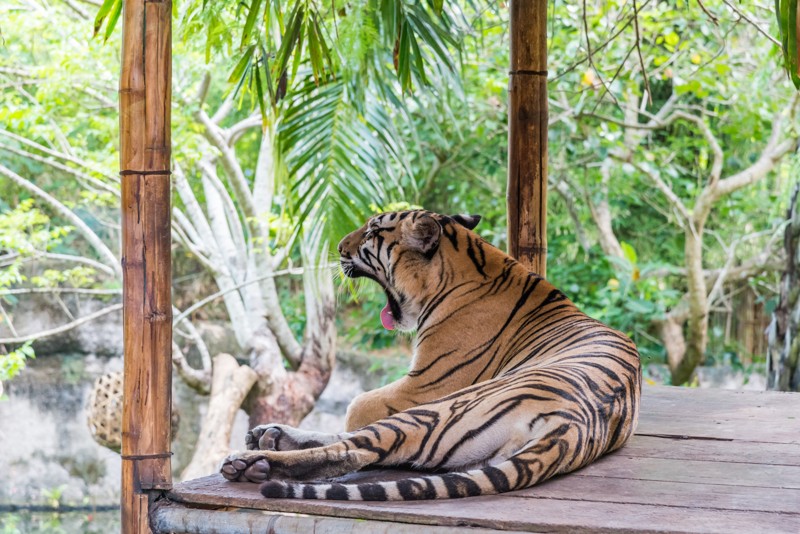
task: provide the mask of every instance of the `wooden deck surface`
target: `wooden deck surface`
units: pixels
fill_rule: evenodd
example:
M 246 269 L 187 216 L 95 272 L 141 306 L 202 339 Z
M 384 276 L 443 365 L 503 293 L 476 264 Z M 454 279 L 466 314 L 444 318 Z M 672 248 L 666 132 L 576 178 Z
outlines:
M 494 496 L 441 501 L 380 503 L 264 499 L 254 483 L 229 483 L 216 475 L 179 484 L 157 505 L 153 517 L 154 531 L 175 532 L 376 533 L 480 533 L 489 529 L 514 532 L 641 532 L 800 533 L 800 394 L 765 392 L 740 392 L 648 386 L 644 392 L 637 435 L 624 448 L 583 469 L 528 489 Z

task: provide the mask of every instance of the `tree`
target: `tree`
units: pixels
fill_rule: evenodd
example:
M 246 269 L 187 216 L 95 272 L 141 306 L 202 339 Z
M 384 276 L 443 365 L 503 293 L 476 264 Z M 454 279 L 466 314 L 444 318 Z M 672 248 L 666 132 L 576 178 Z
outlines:
M 800 391 L 800 347 L 798 335 L 800 327 L 800 258 L 798 254 L 800 250 L 800 183 L 795 187 L 787 216 L 787 223 L 784 235 L 784 242 L 786 262 L 785 270 L 782 276 L 780 288 L 780 299 L 768 329 L 769 348 L 768 353 L 768 388 L 783 391 Z
M 705 356 L 709 313 L 714 304 L 724 299 L 726 283 L 774 269 L 775 229 L 762 228 L 744 233 L 714 215 L 714 210 L 730 206 L 739 191 L 769 177 L 797 147 L 797 134 L 794 128 L 797 99 L 776 93 L 778 74 L 773 67 L 752 61 L 749 51 L 735 47 L 733 35 L 755 34 L 756 30 L 740 14 L 709 3 L 703 8 L 715 13 L 713 21 L 703 13 L 677 13 L 668 5 L 643 6 L 636 9 L 619 5 L 615 25 L 636 24 L 636 32 L 615 34 L 613 40 L 592 45 L 609 19 L 606 12 L 584 8 L 582 38 L 587 48 L 586 71 L 570 74 L 571 81 L 582 86 L 576 98 L 562 92 L 553 105 L 562 113 L 553 145 L 563 144 L 569 154 L 563 161 L 581 161 L 579 168 L 560 169 L 561 190 L 577 196 L 582 189 L 604 253 L 624 268 L 630 282 L 642 289 L 655 278 L 664 286 L 664 276 L 679 275 L 673 283 L 684 295 L 678 299 L 663 299 L 656 307 L 651 297 L 640 301 L 640 311 L 650 314 L 665 347 L 674 385 L 686 382 Z M 649 242 L 639 239 L 635 249 L 630 246 L 630 225 L 621 225 L 614 213 L 612 201 L 632 192 L 654 191 L 640 196 L 652 218 L 678 227 L 683 235 L 681 268 L 662 266 L 639 271 L 634 250 L 649 255 L 668 244 L 649 233 Z M 703 40 L 699 34 L 719 34 L 721 41 Z M 773 45 L 761 38 L 762 56 Z M 722 268 L 708 269 L 710 256 Z M 767 140 L 755 143 L 750 131 Z M 705 239 L 712 234 L 718 242 L 714 246 Z M 750 210 L 763 208 L 748 200 Z M 620 230 L 629 234 L 621 240 Z M 641 228 L 653 227 L 647 221 Z
M 181 105 L 174 115 L 179 143 L 175 148 L 173 229 L 176 241 L 211 274 L 219 291 L 183 312 L 175 311 L 176 332 L 184 332 L 200 352 L 200 368 L 192 367 L 177 344 L 172 353 L 178 374 L 194 389 L 212 396 L 199 447 L 183 476 L 192 477 L 212 471 L 227 450 L 233 414 L 243 401 L 253 424 L 269 421 L 297 424 L 308 413 L 330 377 L 334 354 L 333 287 L 326 260 L 331 239 L 389 200 L 386 192 L 402 190 L 391 163 L 402 165 L 403 148 L 397 145 L 387 104 L 400 102 L 395 88 L 345 68 L 346 58 L 336 56 L 340 79 L 318 69 L 322 15 L 297 4 L 270 44 L 284 46 L 282 38 L 296 39 L 294 24 L 307 24 L 296 43 L 285 42 L 287 59 L 295 48 L 291 80 L 283 67 L 279 77 L 293 89 L 289 94 L 272 92 L 266 101 L 257 81 L 245 88 L 258 97 L 256 113 L 239 105 L 246 92 L 225 92 L 226 79 L 210 74 L 224 71 L 231 58 L 206 51 L 191 41 L 176 52 L 175 94 Z M 114 201 L 118 196 L 116 177 L 104 169 L 114 165 L 107 157 L 100 166 L 92 160 L 112 143 L 110 124 L 101 124 L 106 145 L 92 151 L 97 119 L 73 100 L 62 115 L 63 90 L 77 84 L 91 98 L 113 107 L 114 96 L 108 87 L 92 85 L 97 80 L 114 79 L 108 60 L 97 46 L 89 46 L 96 64 L 90 81 L 85 73 L 74 72 L 83 82 L 67 78 L 61 86 L 43 91 L 47 104 L 27 92 L 25 87 L 41 87 L 40 74 L 52 69 L 47 60 L 58 54 L 56 46 L 45 47 L 45 56 L 33 54 L 33 47 L 13 34 L 22 54 L 3 58 L 3 73 L 11 79 L 4 113 L 18 115 L 0 148 L 14 155 L 18 171 L 0 163 L 0 174 L 57 217 L 71 222 L 98 260 L 91 260 L 107 281 L 119 286 L 119 263 L 105 235 L 86 224 L 71 202 L 47 192 L 65 176 L 80 180 L 67 189 Z M 188 315 L 216 297 L 222 300 L 247 363 L 240 365 L 231 355 L 210 355 Z M 372 61 L 379 65 L 392 53 L 390 48 L 381 55 L 370 52 L 381 42 L 369 27 L 375 21 L 376 11 L 366 9 L 345 15 L 325 14 L 327 22 L 341 25 L 342 39 L 351 39 L 364 49 L 350 61 Z M 297 340 L 282 310 L 274 277 L 290 273 L 303 273 L 306 312 L 303 343 Z M 197 16 L 212 28 L 221 23 L 248 31 L 246 20 L 235 18 L 236 6 L 210 5 L 188 4 L 181 24 L 189 33 Z M 238 81 L 268 76 L 265 54 L 259 61 L 255 43 L 246 62 L 236 61 Z M 410 4 L 393 15 L 431 31 L 429 13 Z M 69 29 L 78 35 L 85 14 L 58 6 L 50 9 L 52 15 L 68 20 Z M 22 9 L 13 19 L 27 35 L 31 24 Z M 25 176 L 38 164 L 47 169 L 44 179 Z M 114 18 L 119 3 L 105 4 L 99 12 Z M 293 259 L 303 262 L 304 270 L 280 269 Z M 31 104 L 16 110 L 21 93 Z M 397 71 L 410 78 L 407 61 Z M 74 146 L 75 133 L 90 133 Z M 54 124 L 43 128 L 37 123 L 42 118 Z M 22 342 L 16 335 L 0 343 Z M 207 43 L 213 50 L 221 43 Z M 268 11 L 280 19 L 283 13 Z

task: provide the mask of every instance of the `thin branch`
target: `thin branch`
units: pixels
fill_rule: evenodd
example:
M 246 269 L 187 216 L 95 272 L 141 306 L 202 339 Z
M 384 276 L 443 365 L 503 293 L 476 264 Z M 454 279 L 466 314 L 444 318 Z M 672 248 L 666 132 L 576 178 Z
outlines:
M 201 109 L 196 113 L 196 117 L 204 126 L 204 137 L 222 154 L 222 165 L 228 176 L 233 190 L 246 218 L 255 217 L 256 211 L 248 184 L 234 150 L 227 142 L 223 130 L 209 118 L 207 114 Z
M 226 220 L 229 236 L 237 251 L 240 258 L 246 255 L 246 248 L 244 240 L 247 236 L 241 222 L 232 199 L 218 175 L 214 166 L 207 160 L 203 159 L 198 164 L 204 176 L 210 183 L 216 191 Z M 206 192 L 207 210 L 210 216 L 213 215 L 210 204 L 211 204 L 208 192 Z
M 119 182 L 119 177 L 114 175 L 107 174 L 104 172 L 95 168 L 90 163 L 65 153 L 56 151 L 21 136 L 12 133 L 6 130 L 0 129 L 0 134 L 36 149 L 44 153 L 62 160 L 71 162 L 97 173 L 105 177 L 114 182 Z
M 636 0 L 633 1 L 635 35 L 635 44 L 644 80 L 645 87 L 648 97 L 648 101 L 651 106 L 653 104 L 652 95 L 648 78 L 642 54 L 640 46 L 640 40 L 641 42 L 638 18 L 638 10 Z
M 54 287 L 50 288 L 42 287 L 34 288 L 20 288 L 0 290 L 0 296 L 10 295 L 39 293 L 56 294 L 62 293 L 75 294 L 98 295 L 122 295 L 122 289 L 98 289 L 86 288 L 64 287 Z
M 603 79 L 599 70 L 594 63 L 590 40 L 586 6 L 586 0 L 583 0 L 583 10 L 582 15 L 586 39 L 587 55 L 590 66 L 593 69 L 604 88 L 605 92 L 611 96 L 617 106 L 620 106 L 615 96 L 611 91 Z M 601 95 L 600 100 L 602 100 L 603 95 Z
M 68 173 L 80 179 L 84 180 L 105 191 L 119 197 L 120 193 L 118 189 L 111 186 L 96 178 L 48 158 L 43 157 L 28 151 L 17 149 L 0 143 L 0 150 L 4 150 L 29 159 L 43 163 L 52 167 Z
M 56 199 L 30 181 L 20 176 L 1 164 L 0 165 L 0 173 L 46 202 L 52 209 L 76 227 L 77 231 L 90 243 L 100 256 L 104 258 L 107 265 L 113 269 L 115 275 L 120 278 L 122 277 L 121 267 L 119 261 L 116 257 L 100 238 L 90 229 L 88 225 L 73 212 Z
M 205 368 L 201 370 L 193 368 L 187 361 L 185 356 L 177 344 L 173 341 L 172 348 L 172 361 L 179 375 L 187 385 L 199 393 L 206 395 L 210 393 L 210 389 L 211 375 L 210 368 Z
M 46 252 L 36 252 L 33 256 L 58 261 L 64 261 L 83 264 L 101 271 L 112 277 L 116 275 L 114 269 L 102 263 L 87 257 L 65 254 Z
M 176 316 L 173 322 L 175 324 L 189 316 L 195 311 L 222 296 L 228 293 L 235 291 L 252 284 L 260 282 L 264 280 L 284 275 L 302 275 L 305 269 L 287 269 L 280 271 L 276 271 L 272 273 L 237 284 L 224 290 L 221 290 L 202 299 L 191 306 Z
M 36 340 L 65 332 L 91 321 L 97 318 L 122 309 L 122 303 L 118 303 L 107 307 L 85 316 L 62 326 L 48 330 L 27 335 L 10 338 L 0 338 L 0 344 L 18 344 Z
M 713 154 L 712 170 L 710 171 L 709 186 L 713 188 L 719 180 L 722 172 L 724 156 L 721 146 L 706 122 L 701 117 L 680 111 L 676 111 L 673 115 L 674 120 L 680 118 L 695 123 L 711 147 Z
M 610 156 L 623 162 L 628 163 L 647 176 L 651 181 L 677 211 L 686 222 L 690 221 L 690 214 L 686 207 L 681 200 L 667 183 L 662 180 L 660 176 L 656 173 L 634 161 L 632 158 L 627 160 L 620 158 L 613 154 Z
M 734 5 L 729 2 L 729 0 L 723 0 L 724 5 L 725 4 L 733 11 L 749 24 L 755 28 L 759 32 L 774 44 L 780 48 L 782 48 L 781 43 L 758 25 L 755 21 L 748 17 L 745 13 L 740 10 Z
M 783 127 L 789 117 L 794 118 L 796 109 L 800 101 L 800 97 L 796 93 L 790 105 L 775 116 L 770 137 L 759 159 L 749 167 L 737 173 L 719 181 L 712 191 L 712 202 L 721 197 L 731 193 L 756 181 L 771 171 L 780 159 L 798 148 L 798 133 L 794 132 L 788 139 L 780 142 L 783 133 Z
M 3 306 L 0 300 L 0 313 L 2 316 L 4 321 L 7 325 L 13 336 L 18 337 L 19 334 L 16 330 L 10 317 Z
M 256 113 L 236 123 L 226 130 L 225 134 L 228 144 L 233 145 L 247 130 L 262 126 L 262 120 L 260 113 Z
M 702 1 L 703 0 L 697 0 L 697 2 L 701 9 L 712 22 L 715 26 L 719 24 L 719 20 L 717 16 L 710 12 L 704 5 Z
M 595 48 L 594 52 L 597 53 L 614 41 L 633 21 L 634 16 L 630 16 L 620 28 L 606 39 L 602 44 Z M 588 55 L 580 59 L 555 76 L 550 82 L 553 82 L 559 79 L 575 69 L 580 65 L 590 60 Z M 651 0 L 646 0 L 642 5 L 639 10 L 643 9 L 649 4 Z
M 73 0 L 63 0 L 75 13 L 79 15 L 80 18 L 87 21 L 90 17 L 86 10 L 84 10 L 81 6 L 76 4 Z

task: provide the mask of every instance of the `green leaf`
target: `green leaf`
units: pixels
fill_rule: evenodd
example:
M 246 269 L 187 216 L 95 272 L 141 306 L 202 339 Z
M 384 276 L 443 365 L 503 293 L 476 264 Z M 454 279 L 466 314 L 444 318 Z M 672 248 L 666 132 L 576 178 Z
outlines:
M 800 89 L 800 65 L 798 59 L 797 22 L 797 12 L 798 4 L 797 0 L 775 0 L 776 15 L 781 35 L 781 41 L 783 52 L 784 67 L 788 72 L 790 78 L 797 89 Z
M 108 40 L 114 29 L 119 18 L 122 8 L 122 0 L 104 0 L 95 18 L 93 30 L 93 37 L 97 36 L 105 21 L 106 23 L 106 29 L 104 33 L 104 42 Z
M 237 86 L 233 93 L 238 93 L 243 83 L 250 66 L 256 46 L 252 45 L 247 48 L 235 67 L 228 79 L 228 83 L 236 83 Z
M 632 265 L 636 266 L 638 259 L 637 254 L 633 246 L 626 242 L 622 241 L 620 245 L 623 251 L 624 256 L 628 261 Z
M 115 4 L 120 2 L 122 0 L 105 0 L 99 9 L 95 19 L 94 24 L 93 37 L 96 37 L 100 30 L 102 26 L 105 19 L 110 12 L 112 8 Z
M 411 90 L 411 76 L 410 61 L 411 57 L 410 46 L 410 32 L 408 23 L 404 22 L 401 29 L 398 50 L 398 69 L 397 74 L 404 92 Z
M 281 45 L 276 55 L 273 66 L 273 72 L 276 77 L 281 76 L 287 69 L 288 63 L 294 49 L 299 40 L 303 28 L 304 16 L 304 10 L 300 2 L 298 2 L 291 16 L 282 39 Z M 300 49 L 297 54 L 301 53 Z
M 107 23 L 106 30 L 104 36 L 104 42 L 107 42 L 114 30 L 116 26 L 118 20 L 121 14 L 123 5 L 123 0 L 118 0 L 115 4 Z
M 261 9 L 262 0 L 252 0 L 249 9 L 245 24 L 242 31 L 242 35 L 240 47 L 243 48 L 249 41 L 259 13 Z

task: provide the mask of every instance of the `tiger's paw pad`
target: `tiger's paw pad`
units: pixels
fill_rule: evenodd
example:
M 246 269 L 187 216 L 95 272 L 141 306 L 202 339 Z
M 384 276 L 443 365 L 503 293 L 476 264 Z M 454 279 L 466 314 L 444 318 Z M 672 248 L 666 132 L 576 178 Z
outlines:
M 298 448 L 296 443 L 292 440 L 287 438 L 286 433 L 277 425 L 260 425 L 248 431 L 245 437 L 245 442 L 247 450 L 257 450 L 278 451 L 295 450 Z
M 220 471 L 224 478 L 233 482 L 244 482 L 246 481 L 258 483 L 266 481 L 269 477 L 270 471 L 270 467 L 268 462 L 265 458 L 254 457 L 250 458 L 246 456 L 235 455 L 231 455 L 223 461 Z

